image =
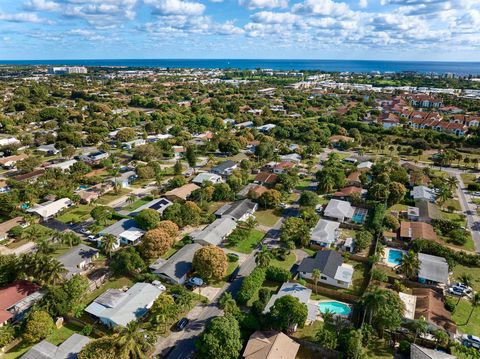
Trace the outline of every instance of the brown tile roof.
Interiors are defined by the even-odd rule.
[[[12,219],[6,221],[2,223],[0,223],[0,236],[4,236],[5,235],[14,227],[24,222],[24,219],[21,217],[19,216]]]
[[[32,283],[24,280],[18,280],[7,286],[0,289],[0,323],[3,323],[9,319],[13,316],[7,309],[11,307],[23,299],[34,293],[41,288],[37,285]]]
[[[169,196],[176,197],[181,199],[186,200],[189,195],[195,190],[201,188],[195,184],[191,183],[189,183],[183,186],[169,191],[165,193],[165,196]]]
[[[252,187],[250,191],[252,191],[254,194],[256,198],[258,198],[265,192],[269,189],[261,185],[257,185],[259,186]]]
[[[254,180],[255,182],[271,184],[275,183],[277,179],[277,174],[266,172],[261,172],[257,174]]]
[[[297,353],[299,349],[300,345],[286,335],[281,332],[275,331],[255,331],[250,337],[243,354],[243,358],[248,359],[295,359]]]
[[[445,309],[443,294],[429,288],[412,288],[412,294],[416,296],[415,319],[419,319],[422,316],[429,322],[436,324],[438,326],[442,327],[449,332],[456,333],[456,326],[451,316],[451,313]]]
[[[43,169],[39,169],[28,173],[20,175],[14,177],[14,179],[18,181],[22,181],[34,178],[39,177],[43,174],[45,170]]]
[[[433,228],[430,224],[423,222],[412,222],[402,221],[400,227],[400,237],[404,238],[417,239],[419,238],[433,240],[437,240],[436,234]]]
[[[334,193],[334,196],[337,197],[348,197],[356,193],[360,194],[362,192],[362,188],[354,186],[347,186],[349,187],[345,187],[341,190]]]
[[[362,173],[361,171],[354,171],[356,172],[352,172],[347,178],[347,181],[352,182],[360,182],[360,177]]]
[[[4,165],[9,162],[12,161],[17,162],[15,161],[20,161],[28,157],[28,155],[26,154],[22,154],[18,155],[15,155],[2,158],[0,158],[0,165]]]

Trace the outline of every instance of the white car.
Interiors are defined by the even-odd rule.
[[[154,280],[151,284],[155,286],[162,291],[166,291],[166,287],[158,280]]]
[[[476,336],[464,334],[462,338],[462,343],[464,346],[471,347],[475,348],[480,350],[480,338]]]

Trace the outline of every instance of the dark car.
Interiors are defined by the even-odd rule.
[[[184,317],[184,318],[181,319],[176,323],[175,328],[176,331],[180,331],[184,329],[188,324],[190,320],[189,319]]]
[[[240,268],[238,265],[233,272],[232,272],[228,278],[228,282],[231,283],[235,280],[238,275]]]

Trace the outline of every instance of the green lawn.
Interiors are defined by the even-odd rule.
[[[480,291],[480,268],[476,267],[467,267],[457,264],[453,269],[453,274],[451,278],[452,281],[460,281],[460,276],[463,274],[470,274],[472,277],[472,285],[471,283],[472,288],[476,291]]]
[[[123,208],[123,210],[128,211],[130,212],[135,210],[145,204],[150,202],[151,200],[152,199],[147,197],[145,198],[139,199],[132,203],[131,203]]]
[[[305,178],[300,180],[295,188],[301,191],[308,190],[312,181],[310,178]]]
[[[25,244],[29,242],[29,240],[27,239],[19,239],[12,242],[5,246],[8,248],[13,249],[14,249],[18,248]]]
[[[259,224],[269,227],[273,227],[277,222],[280,218],[280,216],[276,215],[274,210],[261,210],[263,211],[258,211],[254,214]]]
[[[69,208],[60,215],[55,218],[64,223],[68,223],[72,222],[77,223],[90,219],[90,213],[95,206],[91,204],[81,205]]]
[[[294,334],[293,332],[293,337],[309,341],[315,342],[315,338],[317,331],[323,327],[323,322],[321,321],[315,321],[310,325],[306,325],[302,328],[298,328],[296,332]]]
[[[391,359],[394,357],[394,353],[393,349],[388,346],[388,342],[384,340],[378,338],[374,338],[369,344],[367,350],[368,359],[369,358],[376,359]]]
[[[463,173],[460,175],[466,187],[467,186],[470,184],[475,182],[476,180],[476,176],[475,174],[467,173]]]
[[[280,287],[280,283],[268,281],[266,281],[262,284],[261,288],[266,288],[270,290],[271,291],[271,295],[272,294],[278,293],[277,292]],[[250,307],[258,298],[258,290],[250,299],[247,303],[247,307],[248,305]]]
[[[350,260],[346,262],[353,266],[354,270],[352,278],[352,283],[350,287],[346,290],[344,290],[348,293],[358,296],[362,294],[362,288],[364,281],[365,272],[366,268],[364,263],[363,263]]]
[[[461,210],[461,206],[459,201],[456,199],[448,199],[443,205],[444,208],[448,208],[451,206],[455,211],[459,211]]]
[[[459,331],[473,335],[480,336],[480,308],[475,308],[470,320],[467,325],[467,320],[470,314],[472,307],[469,301],[465,299],[461,299],[453,314],[453,318],[457,326]]]
[[[389,208],[387,212],[396,211],[398,212],[405,211],[408,209],[408,206],[403,204],[395,204],[395,205]]]
[[[117,192],[119,193],[111,192],[110,192],[100,197],[96,202],[101,205],[106,205],[113,201],[118,199],[126,195],[131,192],[131,190],[126,188],[122,188],[122,189]]]
[[[85,304],[87,305],[91,302],[101,294],[105,292],[107,290],[113,288],[117,289],[121,288],[125,286],[130,287],[133,283],[131,279],[126,277],[122,277],[116,278],[117,277],[113,277],[108,280],[100,287],[93,291],[87,296],[85,300]]]
[[[234,251],[242,253],[247,254],[251,253],[253,250],[263,238],[266,235],[262,232],[254,229],[252,230],[251,230],[248,237],[244,240],[239,241],[236,245],[231,246],[230,244],[227,244],[227,248],[228,248]]]
[[[290,270],[293,265],[294,265],[296,261],[296,257],[294,253],[292,252],[288,255],[287,255],[285,260],[283,261],[281,261],[275,258],[270,263],[271,266],[274,266],[286,269],[286,270]]]
[[[75,333],[81,333],[82,328],[72,323],[67,323],[59,329],[56,329],[45,339],[49,342],[55,345],[58,345],[62,343],[72,335]],[[24,353],[28,351],[33,345],[28,344],[24,343],[20,343],[19,345],[13,348],[9,352],[4,354],[1,358],[9,359],[13,359],[21,357]]]

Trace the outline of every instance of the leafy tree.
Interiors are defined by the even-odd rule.
[[[282,330],[287,330],[296,325],[303,327],[307,318],[308,312],[307,307],[304,303],[300,302],[298,298],[288,295],[286,295],[277,299],[271,308],[268,314],[269,320],[272,326]]]
[[[26,322],[25,328],[23,334],[23,339],[27,342],[31,343],[35,343],[45,338],[53,332],[54,328],[54,324],[53,320],[50,316],[47,311],[33,311],[29,316]]]
[[[388,205],[391,206],[395,204],[400,203],[403,199],[407,191],[404,185],[398,182],[391,182],[388,187],[388,193],[389,191],[388,200]]]
[[[116,137],[117,140],[122,142],[126,142],[134,140],[136,137],[136,131],[132,128],[128,127],[130,128],[125,128],[118,131]]]
[[[51,314],[62,316],[69,315],[77,317],[81,315],[85,306],[84,304],[89,282],[85,276],[76,275],[60,285],[50,287],[50,290],[46,298],[46,301],[50,308],[49,310]]]
[[[421,335],[426,334],[428,330],[428,324],[424,317],[422,316],[417,320],[415,322],[415,334],[413,343],[415,344],[418,336]]]
[[[78,359],[127,359],[120,356],[119,350],[117,346],[115,341],[115,337],[110,336],[106,336],[101,338],[92,340],[84,346],[78,356]]]
[[[0,286],[4,286],[9,283],[13,282],[17,278],[18,274],[19,259],[14,255],[0,255]]]
[[[375,183],[373,184],[372,184],[368,191],[368,193],[369,197],[373,200],[382,202],[386,201],[389,197],[390,194],[388,186],[384,184],[380,183]]]
[[[176,176],[178,176],[182,174],[183,168],[181,161],[176,161],[173,168],[174,174]]]
[[[196,153],[195,148],[194,146],[187,146],[185,156],[186,160],[190,167],[195,167],[197,161],[197,157]]]
[[[274,208],[280,205],[281,201],[281,194],[279,191],[272,189],[265,191],[260,197],[258,201],[265,208]]]
[[[292,241],[301,246],[307,246],[310,240],[310,231],[308,227],[305,223],[303,219],[294,217],[290,217],[285,220],[282,225],[280,239],[284,242]]]
[[[15,167],[19,170],[23,172],[31,172],[42,163],[40,159],[36,157],[32,156],[30,156],[20,161],[16,162]]]
[[[368,358],[362,345],[363,336],[361,329],[350,329],[341,333],[339,339],[340,349],[343,354],[345,359],[366,359]]]
[[[149,230],[153,229],[157,226],[160,221],[160,214],[155,209],[147,208],[149,209],[144,209],[139,212],[135,217],[135,220],[139,227],[145,230]]]
[[[319,202],[319,198],[317,194],[313,192],[309,191],[303,191],[301,194],[299,201],[299,204],[302,206],[312,207],[316,206]]]
[[[242,343],[240,329],[237,320],[231,315],[226,315],[221,317],[217,317],[212,320],[200,337],[196,344],[198,355],[199,353],[200,358],[212,358],[237,359],[243,346]]]
[[[255,261],[259,268],[265,268],[269,266],[270,262],[273,258],[273,255],[271,251],[264,245],[262,245],[260,251],[258,251],[255,255]]]
[[[142,239],[139,249],[145,259],[151,259],[158,258],[169,250],[175,242],[175,238],[173,237],[166,231],[161,228],[156,228],[150,230],[146,232]]]
[[[390,214],[385,214],[384,221],[384,225],[391,230],[394,231],[398,230],[399,227],[400,229],[400,224],[397,218],[394,216]]]
[[[105,206],[95,206],[90,213],[91,216],[97,223],[105,225],[107,221],[111,219],[113,214],[113,209],[109,207]]]
[[[123,275],[129,275],[144,269],[146,265],[136,250],[132,247],[127,247],[123,249],[116,252],[112,257],[110,263],[110,267],[116,274]]]
[[[174,298],[170,294],[162,293],[155,301],[152,306],[150,310],[151,324],[162,327],[161,331],[165,333],[167,326],[175,321],[179,312],[179,308],[175,302]]]
[[[337,333],[324,327],[323,327],[319,329],[315,335],[315,342],[321,347],[327,349],[335,349],[337,346]]]
[[[356,251],[361,251],[365,249],[369,246],[373,239],[373,237],[372,233],[366,230],[362,230],[356,233],[355,242],[355,247]]]
[[[199,249],[195,252],[193,260],[193,268],[199,275],[203,279],[210,280],[208,279],[218,280],[222,279],[226,274],[228,263],[227,258],[225,254],[219,247],[213,246],[206,246]]]

